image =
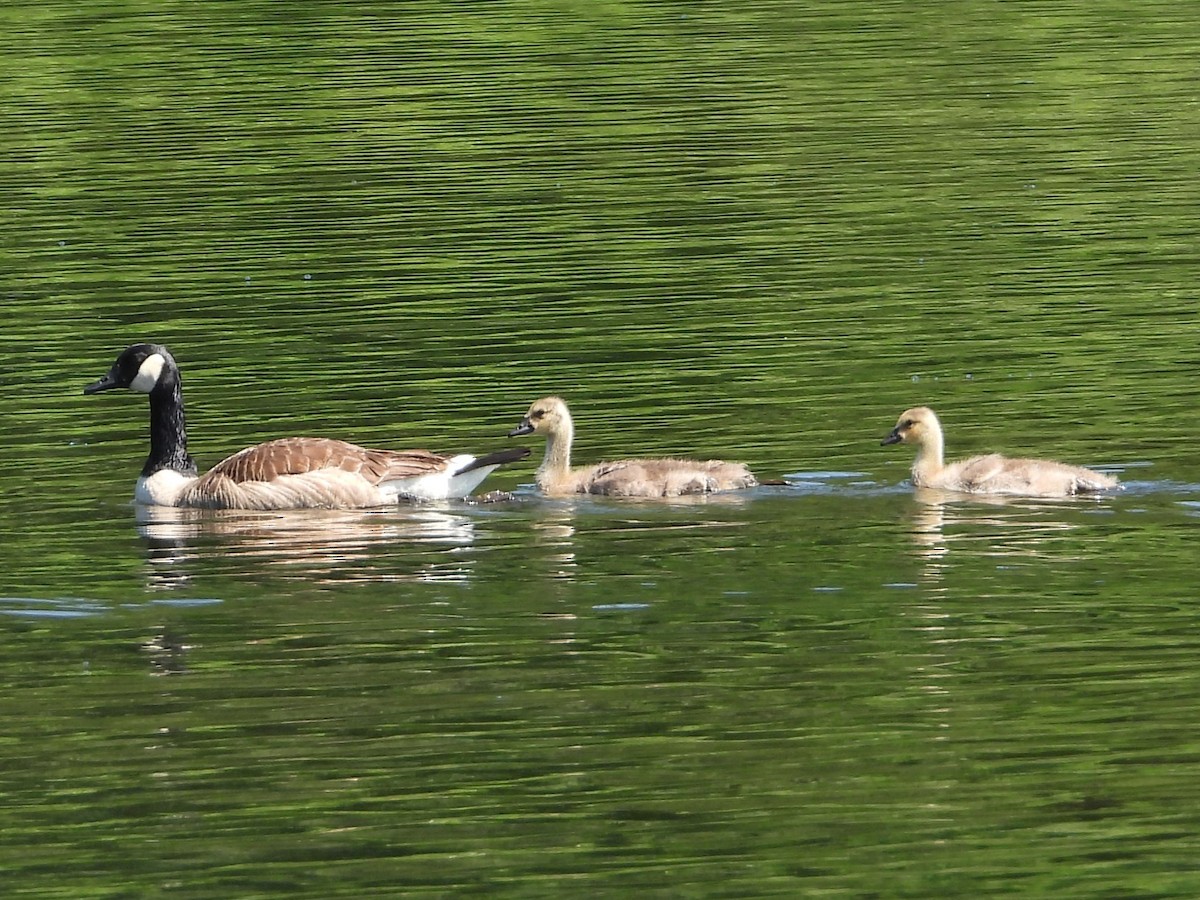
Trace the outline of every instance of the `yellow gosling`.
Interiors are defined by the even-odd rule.
[[[905,411],[882,444],[907,443],[916,445],[916,456],[912,469],[913,486],[971,493],[1054,497],[1116,489],[1119,485],[1117,478],[1090,469],[1047,460],[1010,458],[997,454],[980,455],[946,465],[943,461],[944,437],[941,425],[934,411],[927,407],[916,407]]]
[[[544,435],[547,441],[545,455],[536,475],[537,486],[546,494],[561,495],[580,493],[632,498],[657,498],[729,491],[752,487],[759,482],[745,465],[715,460],[704,461],[674,458],[630,459],[615,460],[572,469],[570,456],[574,433],[573,421],[566,403],[561,398],[550,396],[534,402],[518,426],[509,433],[509,437],[536,433]]]

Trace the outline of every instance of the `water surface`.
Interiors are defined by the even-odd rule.
[[[115,2],[98,8],[16,2],[5,7],[0,243],[1,336],[0,607],[4,721],[0,861],[9,894],[36,896],[626,895],[687,896],[1196,896],[1195,534],[1200,486],[1194,450],[1195,62],[1200,26],[1176,4],[943,5],[750,2],[734,9],[666,3],[317,4]],[[252,442],[294,433],[455,452],[497,449],[535,397],[559,392],[573,403],[579,462],[621,454],[686,453],[744,460],[775,484],[730,497],[667,504],[541,499],[531,487],[535,457],[488,480],[513,501],[306,514],[136,510],[128,501],[147,446],[144,397],[80,395],[128,342],[166,342],[182,364],[194,455],[206,466]],[[989,450],[1056,457],[1117,472],[1130,488],[1105,499],[993,502],[912,491],[907,448],[878,446],[902,409],[923,402],[942,413],[951,456]]]

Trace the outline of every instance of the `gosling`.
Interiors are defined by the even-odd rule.
[[[571,469],[570,455],[574,434],[573,420],[564,399],[552,396],[535,401],[518,426],[509,433],[509,437],[539,433],[545,435],[547,443],[544,458],[536,474],[536,483],[543,492],[550,495],[591,494],[628,498],[659,498],[730,491],[753,487],[759,483],[746,465],[715,460],[704,461],[674,458],[622,459]]]
[[[933,410],[925,406],[907,409],[900,417],[896,426],[880,444],[910,443],[918,446],[912,472],[913,486],[961,492],[1046,497],[1066,496],[1120,488],[1115,477],[1085,468],[1047,460],[1010,458],[997,454],[980,455],[947,465],[943,463],[944,436],[940,423]]]

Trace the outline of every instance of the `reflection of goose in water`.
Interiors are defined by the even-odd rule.
[[[546,555],[536,563],[536,569],[543,574],[555,579],[572,580],[577,574],[578,566],[574,543],[576,532],[574,508],[572,504],[550,502],[538,511],[532,522],[532,536],[539,549],[544,548]]]
[[[536,476],[538,488],[550,495],[597,494],[619,497],[656,498],[739,490],[757,485],[757,480],[745,465],[717,460],[698,460],[674,458],[622,459],[572,469],[570,455],[574,434],[573,421],[565,401],[557,397],[546,397],[534,402],[516,428],[509,432],[509,437],[538,433],[546,436],[546,451]]]
[[[1080,513],[1080,506],[1071,502],[1040,498],[1027,498],[999,495],[982,495],[966,498],[958,492],[918,487],[914,494],[915,505],[910,534],[918,556],[922,561],[925,576],[931,581],[941,581],[957,553],[964,555],[959,564],[969,556],[1010,559],[1013,563],[1025,558],[1083,559],[1077,550],[1065,556],[1054,553],[1056,543],[1080,525],[1068,517]]]
[[[724,551],[745,541],[747,517],[738,513],[752,503],[746,496],[720,495],[705,500],[704,495],[681,498],[684,502],[614,503],[580,494],[523,504],[509,521],[523,524],[528,530],[530,540],[522,546],[520,557],[521,581],[573,581],[580,578],[589,584],[603,583],[604,577],[652,580],[662,573],[665,555],[675,555],[681,547],[689,552]]]
[[[997,494],[1054,497],[1114,489],[1119,486],[1116,478],[1093,470],[1048,460],[1007,458],[998,454],[980,455],[946,465],[943,461],[943,432],[937,416],[927,406],[905,410],[896,426],[882,442],[886,445],[900,442],[916,444],[917,451],[912,471],[913,486],[921,488],[931,488],[977,494]]]
[[[185,638],[166,625],[155,627],[154,633],[140,645],[140,649],[148,655],[151,674],[164,676],[186,674],[188,670],[186,659],[188,652],[194,649],[194,645],[187,642]]]
[[[150,585],[175,590],[203,570],[208,574],[270,574],[282,577],[299,577],[319,582],[464,581],[471,578],[475,557],[462,552],[475,541],[475,524],[470,516],[426,507],[408,507],[384,511],[329,510],[287,511],[200,510],[157,506],[140,506],[135,509],[139,532],[147,541]]]
[[[188,451],[180,372],[171,354],[162,345],[138,344],[125,349],[105,376],[84,388],[85,395],[122,387],[149,394],[152,449],[136,485],[135,498],[140,504],[219,509],[271,510],[305,508],[359,508],[389,505],[404,499],[442,499],[467,497],[496,467],[528,456],[528,448],[509,448],[478,458],[468,454],[445,456],[422,450],[397,451],[365,448],[339,440],[301,437],[284,438],[249,447],[221,461],[201,477]]]

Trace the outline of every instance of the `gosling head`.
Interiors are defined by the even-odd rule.
[[[131,346],[121,353],[106,375],[83,388],[83,394],[88,395],[116,388],[124,388],[146,393],[153,391],[175,367],[175,361],[164,345],[141,343]]]
[[[881,441],[881,445],[888,445],[898,443],[923,443],[931,436],[941,432],[940,424],[933,410],[927,407],[917,407],[909,409],[902,413],[894,429]]]
[[[571,425],[571,418],[565,401],[555,395],[535,401],[517,427],[509,432],[508,436],[513,437],[535,433],[555,434]]]

